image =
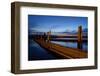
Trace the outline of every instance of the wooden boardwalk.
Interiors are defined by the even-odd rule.
[[[58,54],[58,55],[63,57],[64,58],[70,58],[72,59],[75,58],[73,59],[78,58],[87,58],[87,52],[85,52],[79,49],[71,48],[66,47],[56,44],[49,42],[47,42],[43,40],[39,39],[35,39],[36,42],[42,47],[49,50],[50,51],[56,54]]]

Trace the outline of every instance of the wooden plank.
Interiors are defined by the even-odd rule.
[[[51,51],[52,52],[54,52],[59,55],[64,57],[65,58],[86,58],[87,56],[87,52],[85,52],[79,49],[71,48],[66,47],[56,44],[49,42],[44,41],[44,40],[37,39],[35,40],[40,46],[41,44],[41,47],[45,48]]]

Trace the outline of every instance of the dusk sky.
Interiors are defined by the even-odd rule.
[[[88,18],[86,17],[81,17],[67,16],[54,16],[46,15],[48,16],[44,15],[28,15],[28,28],[31,33],[31,31],[42,32],[47,32],[51,30],[53,32],[59,32],[72,31],[76,31],[77,30],[79,25],[81,25],[83,29],[87,28],[88,26]]]

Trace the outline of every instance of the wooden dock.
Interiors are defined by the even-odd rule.
[[[72,59],[81,58],[87,58],[87,52],[83,51],[79,49],[66,47],[56,44],[49,42],[44,41],[46,40],[36,39],[34,40],[42,47],[54,53],[59,55],[60,56],[64,57],[62,58],[67,58],[68,60],[68,58]]]

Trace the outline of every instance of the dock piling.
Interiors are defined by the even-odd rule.
[[[78,42],[77,47],[80,49],[82,49],[82,26],[79,26],[78,29]]]

